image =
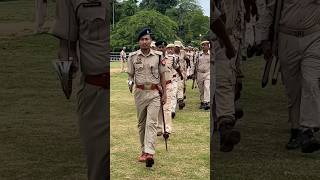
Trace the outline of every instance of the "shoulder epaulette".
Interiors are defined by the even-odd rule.
[[[154,53],[158,55],[162,55],[164,54],[160,51],[158,51],[154,50]]]
[[[137,54],[137,51],[136,51],[129,53],[129,57],[133,56]]]

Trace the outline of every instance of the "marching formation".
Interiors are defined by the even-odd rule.
[[[127,65],[128,67],[127,72],[129,76],[128,81],[129,91],[133,92],[137,110],[138,124],[141,147],[141,155],[138,159],[139,162],[146,162],[146,167],[151,167],[154,162],[155,146],[156,136],[164,135],[165,141],[174,130],[172,121],[177,115],[177,109],[183,110],[186,105],[186,100],[187,80],[193,80],[192,90],[195,86],[196,81],[200,96],[200,109],[209,110],[210,106],[210,48],[209,41],[203,41],[201,44],[201,52],[190,46],[185,48],[180,40],[169,44],[164,41],[153,41],[154,37],[151,29],[145,28],[138,35],[139,50],[129,53]]]

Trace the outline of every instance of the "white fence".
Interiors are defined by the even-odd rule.
[[[110,55],[110,62],[119,61],[120,61],[120,52],[111,52]],[[129,53],[125,53],[128,55],[126,56],[127,58]]]

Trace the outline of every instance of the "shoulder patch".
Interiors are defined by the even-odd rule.
[[[159,55],[163,55],[164,54],[160,51],[154,51],[155,54]]]

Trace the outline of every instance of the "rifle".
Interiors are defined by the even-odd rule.
[[[279,24],[281,13],[282,8],[283,4],[283,0],[276,0],[274,12],[274,16],[272,26],[273,24],[273,29],[271,29],[271,32],[269,38],[272,42],[272,54],[273,52],[274,56],[273,58],[266,61],[265,67],[262,79],[262,88],[266,87],[266,86],[268,82],[271,66],[273,59],[276,59],[276,63],[274,72],[273,77],[276,78],[272,81],[275,83],[277,78],[275,74],[276,73],[278,74],[280,67],[276,70],[279,62],[278,61],[278,54],[277,50],[278,44],[278,34]]]
[[[197,75],[197,69],[200,53],[201,52],[198,52],[196,62],[194,66],[193,80],[192,85],[192,89],[194,89],[195,85],[195,83]]]
[[[166,130],[166,126],[164,112],[163,105],[161,102],[161,109],[162,115],[163,119],[162,117],[163,122],[163,126],[164,130],[163,137],[165,141],[166,151],[168,151],[167,146],[167,139],[169,138],[169,134]],[[163,95],[163,94],[161,90],[159,89],[158,89],[160,96],[161,100]]]

